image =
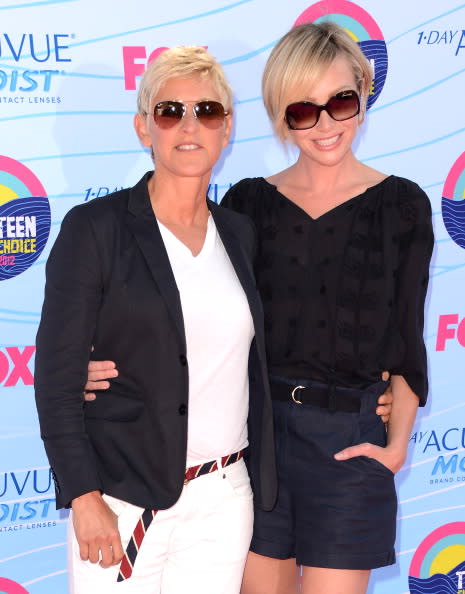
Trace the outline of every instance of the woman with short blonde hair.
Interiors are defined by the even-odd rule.
[[[430,203],[424,192],[413,182],[372,169],[355,158],[352,147],[364,115],[372,81],[371,65],[348,33],[332,22],[297,25],[278,42],[270,54],[263,76],[263,100],[279,140],[297,147],[297,162],[275,175],[242,180],[230,189],[221,204],[251,217],[257,230],[258,244],[255,272],[265,311],[266,346],[274,411],[279,490],[277,504],[270,513],[255,508],[254,531],[241,594],[365,594],[371,569],[395,563],[396,496],[393,475],[402,466],[418,404],[424,405],[427,393],[427,375],[423,328],[423,313],[433,241]],[[386,428],[375,412],[377,399],[387,389],[389,376],[395,402]]]
[[[257,505],[270,510],[275,500],[276,491],[271,404],[265,358],[262,312],[251,269],[256,240],[250,219],[220,207],[206,198],[212,169],[229,140],[232,126],[232,93],[218,62],[202,47],[181,47],[167,50],[150,64],[141,82],[134,127],[143,146],[150,149],[155,166],[135,186],[76,207],[67,214],[48,261],[45,299],[37,339],[35,385],[41,432],[55,479],[57,507],[72,507],[68,544],[70,594],[238,594],[252,533],[254,496]],[[118,373],[112,376],[106,393],[82,405],[86,369],[90,352],[93,358],[118,362]]]

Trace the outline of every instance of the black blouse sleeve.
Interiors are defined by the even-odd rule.
[[[426,351],[423,337],[424,321],[424,308],[429,276],[429,269],[434,241],[432,226],[432,215],[430,202],[426,194],[415,183],[400,179],[396,204],[399,224],[397,238],[400,257],[398,270],[395,271],[397,279],[396,303],[397,325],[405,346],[403,362],[391,373],[403,376],[420,401],[420,406],[425,406],[428,389]]]
[[[246,178],[238,182],[229,189],[224,196],[220,205],[233,211],[247,216],[252,229],[254,241],[252,262],[256,263],[256,257],[258,249],[258,230],[260,226],[257,222],[259,197],[260,189],[260,178]]]
[[[257,199],[256,201],[258,187],[254,179],[247,178],[238,182],[229,189],[224,196],[221,202],[221,205],[232,210],[250,216],[254,221]]]

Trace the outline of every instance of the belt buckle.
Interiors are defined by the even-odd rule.
[[[291,397],[293,401],[297,404],[302,404],[302,401],[298,400],[296,397],[296,391],[300,389],[305,389],[305,386],[303,386],[299,385],[299,386],[294,387],[291,393]]]

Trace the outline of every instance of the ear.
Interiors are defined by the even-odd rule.
[[[152,142],[149,133],[148,133],[146,117],[143,116],[138,113],[136,113],[134,117],[134,127],[137,135],[140,141],[144,146],[148,147],[152,147]]]
[[[232,130],[233,124],[232,114],[228,114],[225,118],[225,126],[223,143],[222,148],[224,148],[228,145],[230,138]]]

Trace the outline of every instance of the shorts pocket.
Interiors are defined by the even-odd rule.
[[[385,473],[392,477],[394,474],[389,468],[375,458],[371,458],[366,456],[362,456],[361,458],[365,459],[367,462],[378,470],[380,470]]]
[[[381,418],[375,413],[358,414],[356,432],[356,441],[354,445],[365,443],[370,443],[379,447],[385,447],[387,439],[385,426]],[[392,471],[377,459],[366,456],[359,456],[360,460],[364,461],[367,467],[370,466],[370,469],[381,471],[391,477],[395,475]]]

